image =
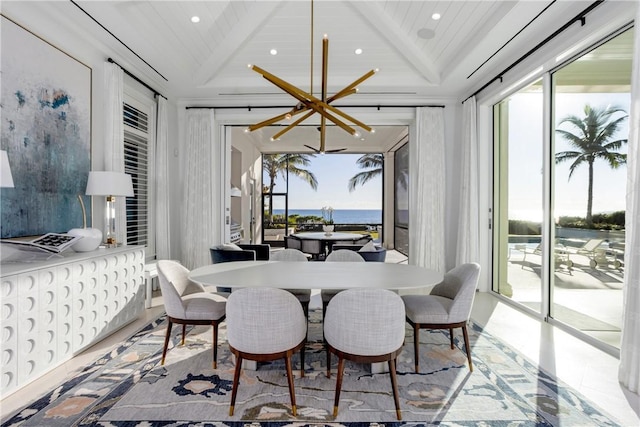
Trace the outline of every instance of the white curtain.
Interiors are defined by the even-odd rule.
[[[444,108],[421,107],[416,109],[416,118],[415,135],[410,139],[409,222],[409,264],[421,266],[444,272],[445,268],[445,176],[444,165],[445,161],[444,136]]]
[[[156,203],[155,226],[156,234],[155,238],[156,246],[156,255],[158,259],[171,259],[170,244],[170,175],[173,175],[169,165],[169,148],[167,100],[158,94],[157,113],[156,156],[155,178],[156,190]]]
[[[215,230],[220,213],[213,208],[219,204],[215,202],[219,196],[215,185],[216,181],[214,171],[219,170],[218,165],[213,163],[217,138],[215,132],[214,109],[190,109],[186,111],[187,126],[186,157],[184,183],[184,202],[181,209],[183,224],[183,229],[181,235],[182,261],[187,268],[191,269],[211,263],[209,249],[217,240]]]
[[[124,172],[124,135],[123,110],[124,72],[116,63],[104,62],[104,81],[105,93],[104,110],[105,114],[104,127],[104,145],[105,171]],[[116,213],[115,218],[116,241],[126,246],[126,202],[125,197],[116,197],[115,208]]]
[[[460,207],[457,230],[458,234],[456,258],[456,265],[471,262],[478,262],[479,258],[479,201],[478,196],[479,188],[477,139],[476,108],[476,100],[474,95],[463,103],[462,132],[462,152],[460,165],[461,179]]]
[[[623,386],[635,393],[640,393],[640,223],[640,118],[640,32],[637,25],[635,31],[635,44],[633,60],[631,94],[631,106],[629,116],[629,136],[627,160],[626,209],[625,278],[623,293],[623,319],[620,355],[619,380]],[[635,23],[640,23],[640,7],[637,8]]]

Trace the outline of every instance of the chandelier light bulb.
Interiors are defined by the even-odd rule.
[[[249,133],[250,131],[250,130],[248,127],[244,129],[244,133]]]
[[[285,116],[286,121],[287,120],[290,120],[292,117],[293,116],[289,113],[288,112]]]
[[[192,16],[190,20],[191,20],[192,23],[196,23],[200,22],[200,18],[197,16]]]
[[[253,65],[249,63],[248,65],[247,63],[247,67],[250,69],[254,66]]]

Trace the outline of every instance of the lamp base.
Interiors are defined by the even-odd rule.
[[[69,230],[67,234],[74,236],[78,236],[83,237],[73,244],[72,249],[77,252],[87,252],[91,251],[96,250],[102,241],[102,231],[98,229],[94,228],[76,228]]]

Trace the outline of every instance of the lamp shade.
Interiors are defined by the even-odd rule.
[[[13,188],[14,186],[13,180],[7,153],[5,150],[0,150],[0,187]]]
[[[131,175],[122,172],[104,171],[90,171],[89,174],[86,190],[86,195],[109,196],[120,196],[133,197],[134,195]]]

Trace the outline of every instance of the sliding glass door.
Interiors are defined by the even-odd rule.
[[[494,106],[494,133],[496,140],[496,146],[494,162],[496,167],[493,193],[500,196],[496,198],[494,219],[495,265],[496,278],[493,290],[538,312],[539,313],[542,295],[541,291],[542,253],[541,249],[543,209],[543,108],[542,81],[538,81],[514,94]]]
[[[626,162],[633,40],[633,28],[622,30],[550,73],[547,78],[535,82],[494,105],[494,291],[544,318],[568,328],[576,334],[613,353],[619,346],[622,311],[622,289],[624,281]]]
[[[625,229],[626,159],[630,100],[631,56],[633,44],[633,30],[627,30],[589,52],[552,74],[553,133],[554,137],[552,190],[555,222],[556,253],[570,265],[570,269],[558,270],[551,277],[551,317],[613,347],[619,347],[622,307],[623,265]]]

